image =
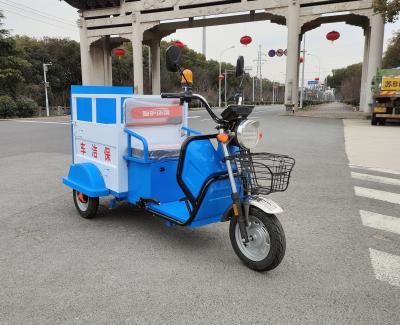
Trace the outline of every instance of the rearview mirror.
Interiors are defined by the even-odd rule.
[[[181,60],[182,53],[181,49],[175,46],[171,46],[167,49],[166,54],[166,67],[168,71],[173,72],[177,72],[178,70],[179,64]]]
[[[243,76],[244,72],[244,58],[243,56],[239,56],[237,60],[236,69],[236,77],[240,77]]]

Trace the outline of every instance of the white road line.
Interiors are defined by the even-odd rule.
[[[375,276],[378,280],[387,282],[394,286],[400,286],[400,256],[393,255],[388,253],[376,250],[370,248],[370,257],[372,265],[374,270]]]
[[[366,181],[375,182],[384,184],[400,186],[400,179],[396,179],[385,177],[378,176],[366,174],[361,173],[351,172],[351,176],[355,179]]]
[[[205,118],[207,119],[202,119],[201,122],[207,121],[211,121],[213,119],[209,118]]]
[[[354,187],[355,191],[355,194],[358,196],[384,201],[396,204],[400,204],[400,194],[389,192],[372,189],[361,187],[356,187],[358,186]]]
[[[363,225],[372,228],[390,232],[400,235],[400,218],[397,218],[368,211],[360,210],[360,214],[362,221]]]
[[[10,119],[9,121],[21,123],[29,123],[46,124],[53,124],[68,125],[71,123],[69,122],[60,122],[50,121],[46,121],[36,120],[38,121],[32,120],[22,120]]]
[[[359,169],[367,170],[372,171],[378,172],[381,173],[386,173],[396,175],[400,175],[400,171],[387,169],[382,168],[378,168],[366,167],[349,164],[350,168]]]
[[[188,119],[192,119],[199,118],[202,116],[188,116]]]

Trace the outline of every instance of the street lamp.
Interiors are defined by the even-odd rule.
[[[43,65],[44,83],[45,90],[46,108],[46,114],[48,118],[50,115],[49,109],[48,92],[47,88],[49,87],[49,83],[47,81],[47,76],[48,66],[50,66],[53,64],[51,63],[44,63]]]
[[[224,80],[225,84],[224,88],[224,92],[225,106],[227,107],[228,103],[227,105],[227,84],[228,74],[232,73],[232,75],[235,71],[236,70],[225,69],[225,71],[224,76],[225,76]]]
[[[315,57],[317,59],[318,63],[319,70],[318,70],[319,72],[318,77],[321,77],[321,61],[320,57],[311,53],[307,53],[307,55]]]
[[[219,76],[221,76],[222,72],[222,55],[229,50],[230,50],[236,47],[234,45],[227,48],[222,51],[221,51],[219,59]],[[221,102],[222,88],[222,81],[219,77],[219,108],[221,108]]]
[[[307,55],[312,56],[316,58],[318,62],[318,78],[319,79],[320,79],[321,75],[321,61],[320,57],[311,53],[307,53]],[[318,86],[317,94],[317,98],[319,101],[320,96],[321,88],[319,84],[319,81],[318,79]]]

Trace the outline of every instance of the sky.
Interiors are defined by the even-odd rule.
[[[10,29],[12,34],[26,35],[38,38],[47,37],[65,37],[79,41],[79,34],[76,22],[78,18],[77,10],[63,1],[55,0],[0,0],[0,8],[6,16],[5,22],[5,28]],[[306,56],[305,77],[309,81],[319,76],[322,81],[334,69],[341,68],[351,64],[361,62],[363,58],[364,39],[362,29],[342,23],[325,24],[306,34],[306,51],[310,54]],[[222,51],[232,46],[236,46],[222,54],[222,60],[234,64],[238,55],[245,55],[245,66],[252,66],[255,74],[257,53],[261,44],[262,54],[267,54],[270,49],[286,48],[287,27],[266,22],[259,22],[211,27],[207,27],[207,58],[219,61]],[[284,82],[286,62],[285,57],[277,58],[271,58],[265,55],[265,61],[262,68],[263,77],[275,81]],[[194,50],[201,52],[202,48],[202,28],[179,30],[165,39],[178,39]],[[400,30],[400,21],[385,26],[385,48],[393,33]],[[341,38],[333,43],[326,40],[326,34],[333,30],[340,32]],[[240,44],[240,36],[249,35],[254,41],[247,47]]]

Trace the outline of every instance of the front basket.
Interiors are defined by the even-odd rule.
[[[276,192],[283,192],[288,188],[290,176],[295,163],[294,159],[288,156],[269,153],[251,153],[248,151],[242,151],[232,156],[232,160],[238,176],[242,182],[245,192],[253,194],[263,194],[265,195]]]

